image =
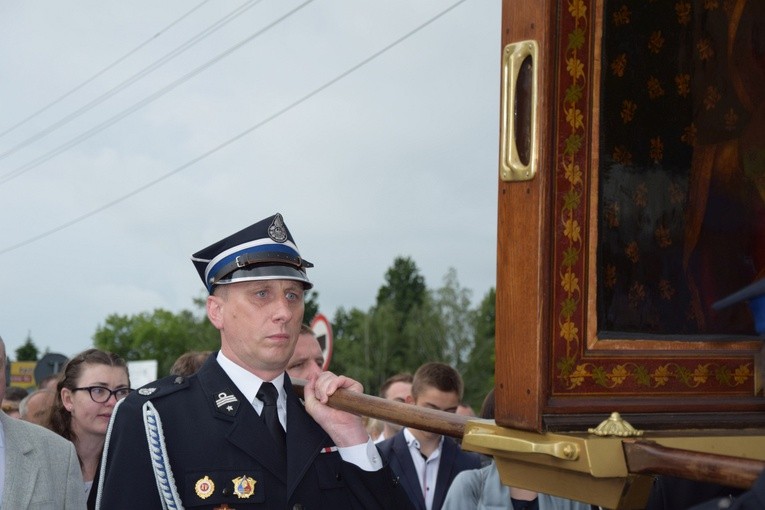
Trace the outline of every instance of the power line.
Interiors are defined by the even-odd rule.
[[[10,252],[56,233],[123,202],[186,169],[237,141],[295,108],[369,63],[439,19],[467,0],[459,0],[433,17],[348,69],[292,103],[229,139],[167,173],[143,185],[120,197],[86,213],[49,230],[10,246],[0,249],[0,255]]]
[[[51,102],[0,133],[1,137],[13,131],[60,102],[107,72],[157,38],[211,0],[203,0],[203,1],[145,41],[98,72],[75,87]]]
[[[156,100],[190,79],[236,51],[294,14],[315,0],[307,0],[250,36],[204,63],[158,91],[153,93],[103,122],[91,128],[49,151],[4,175],[0,176],[0,185],[19,176],[79,144]]]
[[[248,0],[248,2],[239,7],[181,45],[138,72],[76,110],[50,125],[44,129],[25,139],[6,151],[0,154],[1,161],[10,155],[44,137],[87,112],[162,66],[241,15],[247,10],[263,0]],[[81,86],[73,90],[78,90]]]

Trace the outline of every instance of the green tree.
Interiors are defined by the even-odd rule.
[[[428,343],[434,339],[433,335],[425,335],[422,331],[432,327],[432,322],[425,320],[431,317],[431,302],[425,281],[413,259],[409,257],[396,257],[384,276],[384,283],[378,290],[376,304],[368,313],[369,319],[366,325],[366,335],[369,347],[373,353],[371,368],[373,375],[372,379],[364,383],[376,391],[381,383],[389,376],[398,372],[415,370],[423,360],[433,352]]]
[[[443,328],[443,361],[448,363],[461,372],[465,367],[473,342],[473,325],[471,321],[471,291],[461,287],[457,278],[457,271],[450,267],[443,279],[444,285],[436,291],[436,307],[440,316],[440,321]]]
[[[31,337],[31,333],[28,333],[25,343],[15,350],[16,354],[17,361],[37,361],[38,359],[39,351],[33,341]]]
[[[377,307],[389,302],[395,312],[404,320],[400,325],[402,330],[405,321],[411,311],[424,302],[427,291],[424,278],[420,274],[415,262],[410,257],[397,257],[392,265],[385,274],[385,283],[377,292]]]
[[[371,383],[374,379],[374,372],[371,361],[374,355],[374,348],[370,344],[368,333],[369,318],[367,313],[355,308],[347,310],[340,306],[336,311],[332,321],[333,335],[333,351],[329,367],[330,371],[348,376],[362,383],[366,393],[374,393]]]
[[[220,347],[219,334],[205,316],[198,316],[186,309],[176,314],[162,309],[156,309],[151,313],[145,312],[130,316],[114,314],[107,317],[104,325],[98,327],[94,337],[94,344],[97,348],[117,353],[129,361],[139,360],[156,359],[158,363],[158,373],[160,377],[168,374],[173,363],[182,353],[192,350],[214,350]]]
[[[341,309],[336,312],[333,325],[335,334],[332,370],[352,377],[360,381],[369,393],[376,394],[383,381],[392,374],[405,371],[412,372],[425,362],[446,359],[445,342],[446,330],[439,308],[413,260],[407,257],[397,257],[385,274],[385,282],[378,291],[376,304],[367,313],[355,308],[349,312]]]
[[[484,297],[476,310],[472,314],[471,321],[473,332],[473,344],[465,367],[462,373],[465,384],[465,400],[478,410],[486,394],[494,387],[495,361],[495,311],[496,293],[493,286]]]
[[[319,312],[318,296],[318,292],[314,290],[309,290],[306,295],[303,322],[308,325]]]

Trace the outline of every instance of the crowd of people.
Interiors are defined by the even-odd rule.
[[[313,266],[302,257],[281,215],[276,214],[210,245],[193,255],[192,260],[209,293],[206,304],[207,317],[220,333],[220,349],[213,352],[188,352],[177,359],[168,376],[133,390],[126,361],[113,353],[91,348],[70,358],[60,373],[31,393],[5,388],[6,345],[0,340],[0,389],[4,412],[0,414],[0,508],[119,509],[215,508],[447,510],[476,509],[536,510],[590,510],[590,505],[502,485],[493,460],[463,450],[457,441],[436,433],[373,420],[330,407],[327,400],[339,389],[362,392],[360,383],[325,370],[325,360],[315,334],[303,323],[304,293],[313,286],[305,270]],[[379,390],[382,398],[446,412],[476,415],[463,400],[464,384],[457,369],[436,360],[388,378]],[[485,400],[479,416],[493,419],[493,391]],[[306,381],[302,400],[293,392],[292,379]]]
[[[475,508],[526,508],[580,510],[589,509],[589,505],[561,500],[559,504],[549,503],[558,500],[542,494],[539,507],[518,506],[518,501],[534,502],[537,494],[501,486],[495,465],[481,455],[462,451],[458,443],[451,438],[425,431],[407,428],[391,422],[378,422],[379,429],[371,422],[366,422],[365,429],[370,432],[369,439],[376,443],[383,463],[389,466],[393,477],[403,489],[412,508],[427,510]],[[92,488],[98,477],[109,423],[116,404],[132,392],[127,363],[117,355],[97,349],[88,349],[69,360],[56,378],[41,382],[40,387],[24,396],[17,407],[21,413],[15,418],[46,428],[70,442],[74,449],[81,478],[77,480],[82,502],[61,501],[60,508],[96,508],[97,491]],[[380,396],[390,400],[455,413],[467,407],[462,401],[463,383],[460,374],[446,363],[432,362],[419,367],[414,375],[407,373],[396,374],[388,378],[381,387]],[[294,351],[287,364],[286,372],[291,379],[315,380],[323,370],[324,361],[320,345],[311,328],[303,323]],[[171,376],[189,377],[196,373],[211,356],[211,352],[189,351],[178,358],[169,372]],[[481,411],[481,418],[493,418],[493,394],[489,394]],[[503,500],[506,506],[496,506]],[[469,416],[476,414],[461,411]]]

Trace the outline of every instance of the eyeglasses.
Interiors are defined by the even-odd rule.
[[[100,386],[90,386],[88,387],[81,387],[72,389],[73,392],[83,390],[87,390],[89,393],[92,400],[97,403],[106,403],[113,395],[117,401],[123,399],[133,390],[129,388],[120,388],[113,390]]]

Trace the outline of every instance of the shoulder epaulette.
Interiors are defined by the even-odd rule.
[[[136,391],[137,395],[146,400],[153,400],[160,397],[177,392],[188,387],[188,378],[181,376],[170,376],[154,381],[143,386]]]

